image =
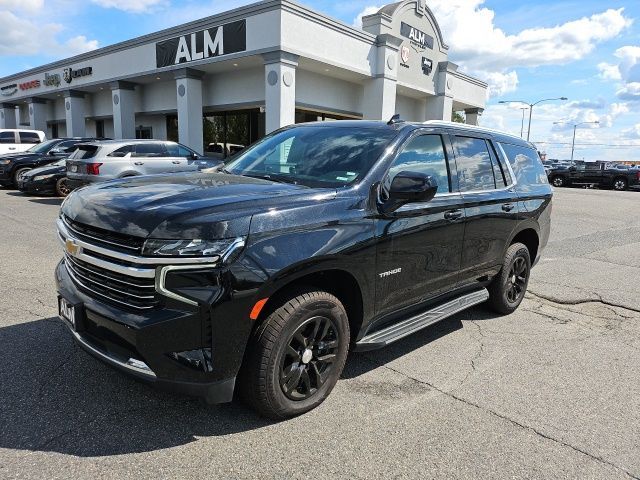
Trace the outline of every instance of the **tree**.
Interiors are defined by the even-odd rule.
[[[457,123],[464,123],[467,121],[466,120],[463,114],[459,112],[453,112],[452,115],[451,121]]]

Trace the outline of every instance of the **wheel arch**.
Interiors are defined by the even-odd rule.
[[[532,265],[535,263],[539,251],[540,243],[540,239],[539,232],[531,224],[520,229],[514,234],[507,247],[507,248],[515,243],[521,243],[525,245],[529,251]]]

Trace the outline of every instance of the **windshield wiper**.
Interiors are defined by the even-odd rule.
[[[290,177],[283,175],[273,174],[269,173],[263,174],[254,174],[244,173],[243,176],[254,178],[262,179],[272,181],[279,183],[293,184],[295,185],[304,186],[306,185],[301,185],[294,179]]]

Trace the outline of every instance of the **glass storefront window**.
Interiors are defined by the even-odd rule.
[[[265,115],[256,110],[247,110],[243,111],[220,112],[205,114],[203,121],[204,151],[207,156],[226,159],[241,151],[249,145],[264,136],[264,120],[260,118]]]

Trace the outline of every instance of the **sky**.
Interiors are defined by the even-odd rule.
[[[486,110],[480,120],[481,125],[521,135],[523,104],[498,102],[515,100],[530,103],[549,98],[568,97],[567,101],[543,102],[533,108],[531,140],[551,158],[569,159],[575,123],[588,122],[577,127],[575,159],[640,162],[640,0],[609,1],[591,0],[426,0],[434,13],[449,46],[449,60],[458,64],[461,70],[487,82],[489,86]],[[250,0],[0,0],[0,24],[4,25],[0,39],[0,76],[6,75],[250,3]],[[373,0],[338,1],[304,0],[304,4],[357,27],[362,15],[377,11],[385,2]],[[525,135],[529,111],[525,112]]]

